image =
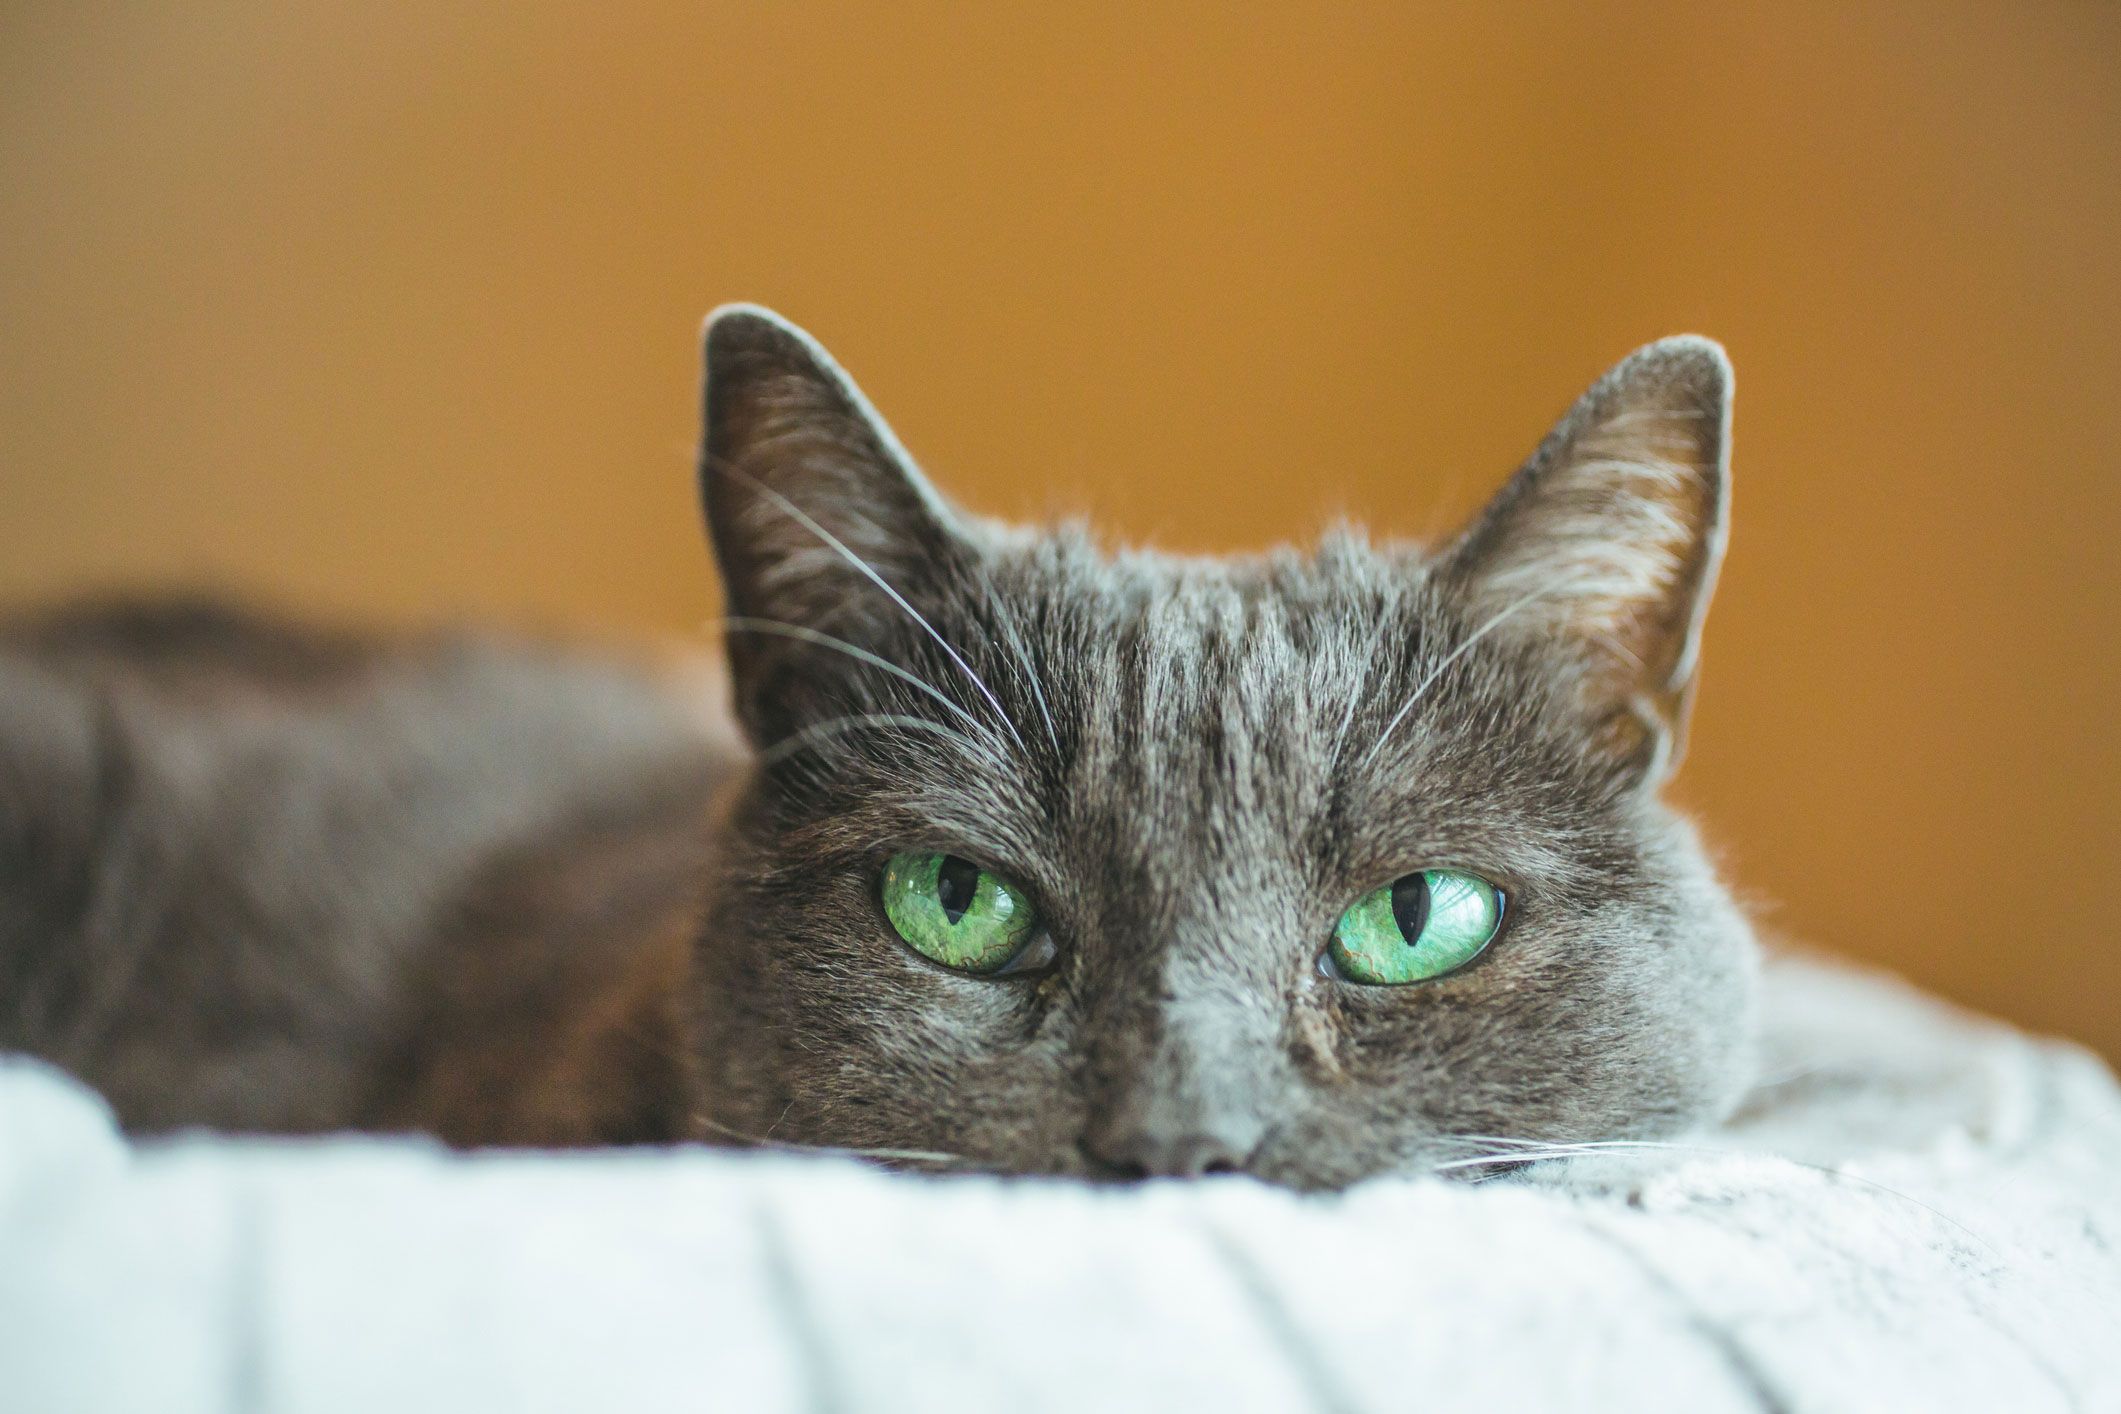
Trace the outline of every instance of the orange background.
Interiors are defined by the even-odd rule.
[[[2121,810],[2114,718],[2121,565],[2121,11],[2106,3],[1417,6],[550,4],[96,6],[12,0],[0,28],[0,601],[116,582],[219,581],[332,612],[400,620],[470,612],[640,632],[693,631],[714,609],[690,488],[697,318],[731,297],[773,302],[834,346],[941,482],[976,508],[1014,514],[1087,509],[1116,532],[1201,549],[1305,537],[1343,509],[1393,533],[1436,532],[1470,510],[1601,367],[1647,337],[1693,327],[1726,340],[1739,368],[1736,521],[1683,792],[1773,926],[1904,970],[1946,993],[2121,1054],[2121,957],[2107,903]]]

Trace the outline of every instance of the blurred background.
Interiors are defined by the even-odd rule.
[[[1589,380],[1639,341],[1690,328],[1724,339],[1739,368],[1734,546],[1710,627],[1692,756],[1678,788],[1771,928],[1898,969],[1954,998],[2121,1054],[2121,956],[2105,903],[2121,837],[2121,757],[2113,734],[2121,564],[2121,8],[2105,3],[1394,5],[469,4],[0,2],[0,606],[113,585],[216,583],[336,616],[397,623],[470,615],[631,635],[693,635],[716,608],[691,490],[698,317],[725,299],[768,301],[821,335],[958,499],[1009,516],[1089,511],[1113,533],[1196,550],[1305,539],[1342,512],[1394,534],[1438,535],[1471,511]]]

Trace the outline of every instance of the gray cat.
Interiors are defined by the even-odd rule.
[[[581,668],[519,652],[470,689],[375,651],[362,675],[297,699],[367,723],[377,673],[484,745],[438,789],[409,770],[406,788],[433,808],[407,824],[371,798],[336,805],[350,837],[411,836],[328,872],[359,922],[371,893],[479,906],[409,907],[351,963],[296,927],[278,937],[284,880],[246,876],[248,954],[225,985],[282,1003],[231,1041],[212,968],[193,965],[169,1005],[101,995],[94,1025],[34,981],[102,955],[41,870],[16,870],[14,909],[0,877],[0,952],[43,1030],[0,1016],[0,1043],[54,1055],[51,1034],[96,1039],[63,1055],[143,1128],[193,1121],[265,1128],[410,1127],[466,1142],[593,1142],[678,1135],[867,1151],[905,1164],[1120,1178],[1236,1171],[1307,1189],[1452,1162],[1505,1141],[1657,1138],[1715,1119],[1735,1101],[1750,1062],[1754,944],[1687,827],[1655,797],[1677,759],[1726,522],[1729,365],[1707,340],[1668,339],[1632,355],[1589,391],[1469,530],[1436,555],[1334,535],[1314,553],[1213,560],[1100,549],[1080,531],[1028,532],[966,518],[935,494],[858,391],[810,338],[762,309],[731,307],[709,321],[702,491],[725,582],[736,711],[755,752],[702,823],[721,766],[691,736]],[[362,1022],[333,1029],[331,1103],[234,1105],[228,1096],[275,1091],[240,1055],[312,1053],[338,988],[372,1000]],[[49,784],[0,793],[0,839],[96,839],[101,826]],[[211,952],[219,906],[197,905],[125,955],[167,960]],[[253,815],[314,814],[345,772],[273,776]],[[709,882],[690,953],[654,943],[701,871]],[[103,856],[81,844],[60,872],[93,895]],[[16,725],[14,780],[50,768]],[[542,746],[520,745],[523,701],[544,699]],[[226,706],[185,700],[184,721],[225,726]],[[143,696],[127,649],[96,659]],[[476,809],[504,783],[538,808]],[[301,870],[304,860],[253,850],[245,868]],[[35,647],[17,649],[16,678],[53,671]],[[122,747],[152,760],[163,744],[135,732]],[[356,738],[394,760],[389,727]],[[419,845],[422,830],[456,841],[446,858]],[[399,736],[438,730],[401,710]],[[539,685],[574,672],[572,697]]]
[[[1686,826],[1654,796],[1677,757],[1726,522],[1729,365],[1714,343],[1679,337],[1640,350],[1592,387],[1467,533],[1438,556],[1335,536],[1314,553],[1217,560],[1099,550],[1079,532],[1025,533],[960,516],[933,492],[860,394],[811,339],[763,310],[735,307],[709,321],[703,492],[733,615],[729,645],[740,716],[763,760],[738,799],[699,959],[697,1038],[711,1120],[731,1131],[805,1143],[934,1151],[986,1169],[1129,1176],[1238,1171],[1321,1188],[1463,1155],[1468,1136],[1573,1140],[1666,1135],[1720,1114],[1742,1086],[1749,1049],[1753,955],[1749,933]]]

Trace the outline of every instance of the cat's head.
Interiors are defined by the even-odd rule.
[[[1651,344],[1597,382],[1465,533],[1436,553],[1335,535],[1315,551],[1218,560],[1100,549],[1079,532],[1009,529],[966,516],[937,496],[860,393],[811,338],[763,310],[731,307],[709,321],[702,489],[727,592],[736,704],[760,764],[735,805],[725,880],[699,950],[709,1132],[802,1144],[942,1154],[979,1169],[1127,1176],[1240,1170],[1299,1187],[1336,1187],[1374,1173],[1446,1165],[1509,1140],[1566,1141],[1664,1136],[1719,1114],[1741,1083],[1749,1049],[1752,941],[1685,824],[1656,799],[1682,737],[1703,618],[1725,536],[1730,371],[1719,348],[1697,337]]]

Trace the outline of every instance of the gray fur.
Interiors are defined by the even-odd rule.
[[[647,674],[589,655],[484,634],[389,640],[289,626],[210,603],[91,604],[0,623],[0,1047],[51,1058],[100,1087],[132,1130],[202,1126],[240,1130],[418,1129],[464,1143],[580,1143],[677,1137],[689,1108],[677,1009],[707,844],[701,818],[716,766],[702,731]]]
[[[709,322],[702,489],[729,592],[739,714],[764,756],[732,806],[721,879],[697,955],[698,1046],[711,1131],[805,1144],[942,1152],[980,1169],[1108,1175],[1239,1169],[1298,1187],[1324,1187],[1464,1156],[1466,1135],[1568,1140],[1663,1137],[1721,1114],[1741,1087],[1749,1057],[1753,943],[1690,830],[1654,793],[1675,755],[1725,524],[1728,364],[1705,339],[1653,344],[1597,384],[1464,538],[1435,555],[1337,533],[1314,551],[1214,560],[1100,549],[1080,531],[1021,532],[961,516],[932,491],[852,385],[813,341],[764,310],[732,308]],[[1317,966],[1337,916],[1362,893],[1420,867],[1463,866],[1503,884],[1511,901],[1505,935],[1464,972],[1407,988],[1356,987]],[[947,972],[909,951],[882,916],[876,881],[884,859],[905,848],[943,849],[1012,875],[1032,892],[1052,937],[1051,968],[990,980]]]

